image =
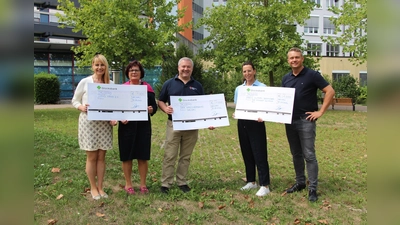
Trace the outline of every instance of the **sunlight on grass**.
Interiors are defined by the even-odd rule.
[[[367,149],[366,144],[367,126],[367,112],[329,111],[318,120],[316,147],[320,170],[319,179],[319,202],[312,204],[307,201],[307,191],[281,196],[281,193],[294,182],[294,171],[283,124],[266,122],[268,141],[268,154],[271,176],[271,193],[263,199],[255,196],[256,190],[242,193],[239,189],[244,183],[245,172],[237,136],[236,120],[230,118],[230,126],[218,128],[212,131],[205,129],[199,131],[199,138],[192,157],[188,178],[192,191],[185,194],[175,187],[166,195],[159,193],[165,134],[166,115],[160,111],[152,117],[153,131],[151,157],[147,182],[151,194],[145,195],[126,196],[123,190],[124,180],[118,153],[117,138],[117,127],[114,128],[114,148],[106,154],[107,164],[105,182],[105,188],[110,198],[95,202],[84,189],[89,187],[85,172],[85,154],[79,147],[77,139],[78,111],[74,109],[34,110],[34,224],[47,224],[48,219],[56,219],[61,224],[273,224],[292,224],[298,220],[302,223],[319,224],[318,220],[325,220],[332,224],[367,224]],[[134,161],[132,180],[137,191],[139,184],[139,179],[136,162]],[[61,168],[59,173],[50,172],[53,167]],[[233,109],[228,108],[228,115],[232,115]],[[55,198],[60,194],[64,194],[61,200]]]

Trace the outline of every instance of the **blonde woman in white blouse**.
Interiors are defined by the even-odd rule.
[[[78,135],[80,149],[85,150],[87,155],[86,162],[86,171],[90,184],[90,192],[93,199],[98,200],[102,197],[107,199],[108,195],[103,191],[103,183],[105,172],[105,160],[106,150],[112,149],[113,141],[113,128],[117,123],[117,121],[96,121],[87,119],[87,110],[88,106],[87,97],[87,83],[104,83],[106,84],[113,83],[109,78],[109,67],[106,58],[100,54],[96,54],[92,61],[92,66],[93,74],[83,79],[79,82],[74,94],[72,101],[73,106],[81,112],[79,116]]]

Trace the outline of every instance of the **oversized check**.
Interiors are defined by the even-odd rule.
[[[291,124],[293,107],[295,90],[294,88],[272,87],[248,86],[240,86],[238,90],[237,103],[236,102],[235,117],[236,119],[257,120],[260,118],[266,121],[277,122]]]
[[[88,105],[89,103],[88,112],[88,120],[119,120],[142,121],[148,121],[147,98],[147,87],[144,85],[128,85],[108,84],[88,83]]]
[[[211,95],[204,95],[182,96],[170,96],[171,105],[173,108],[172,118],[173,126],[173,130],[189,130],[207,128],[211,126],[216,127],[229,126],[229,122],[224,94],[215,94]]]

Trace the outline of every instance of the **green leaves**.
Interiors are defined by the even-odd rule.
[[[327,38],[327,41],[332,44],[338,44],[343,46],[343,52],[349,53],[353,53],[352,62],[357,65],[364,63],[367,59],[367,0],[347,0],[340,8],[336,7],[329,9],[340,17],[332,17],[331,20],[335,27],[335,34],[341,32],[342,34],[337,37],[331,37]]]
[[[167,3],[163,0],[150,1],[136,0],[122,0],[118,1],[110,0],[80,0],[80,7],[76,8],[73,3],[68,0],[59,0],[60,4],[59,9],[64,11],[65,16],[59,15],[60,21],[70,26],[74,26],[74,31],[77,32],[81,31],[88,38],[77,47],[72,48],[78,57],[78,65],[89,65],[94,54],[99,52],[105,55],[113,69],[123,69],[129,62],[134,59],[140,60],[147,68],[161,63],[162,55],[173,49],[172,43],[176,41],[175,33],[182,29],[175,24],[179,17],[172,13],[173,6],[178,1],[172,1]]]
[[[343,97],[352,98],[354,102],[355,101],[356,101],[360,94],[360,89],[357,81],[354,77],[349,75],[350,76],[342,76],[338,81],[334,81],[332,85],[336,92],[335,97],[339,98]]]
[[[292,47],[299,47],[303,42],[300,35],[296,33],[295,24],[302,24],[308,18],[314,4],[300,0],[278,1],[229,0],[225,6],[221,5],[210,9],[205,10],[203,19],[201,19],[197,27],[204,26],[210,31],[210,36],[201,43],[206,44],[210,44],[214,45],[215,49],[207,48],[201,55],[213,59],[216,67],[222,72],[229,72],[233,70],[239,71],[242,63],[249,60],[255,64],[258,72],[257,77],[259,80],[272,86],[276,83],[273,76],[275,71],[287,71],[286,55],[288,50]],[[285,73],[280,73],[281,78]]]

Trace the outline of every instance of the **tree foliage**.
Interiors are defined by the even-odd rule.
[[[335,26],[335,34],[342,33],[336,37],[328,37],[327,41],[332,44],[337,44],[343,47],[343,52],[350,52],[354,53],[351,59],[355,65],[364,63],[367,59],[367,0],[346,0],[342,6],[338,7],[333,7],[329,10],[340,16],[336,17],[331,17],[330,19]],[[344,29],[342,29],[344,25]]]
[[[80,45],[72,49],[76,54],[79,65],[88,65],[93,56],[97,53],[105,55],[113,69],[123,69],[131,60],[135,59],[140,60],[142,64],[148,67],[158,64],[162,61],[162,56],[173,51],[176,40],[175,33],[181,31],[183,26],[177,26],[177,20],[182,17],[183,10],[173,16],[172,10],[177,1],[155,0],[79,0],[80,6],[76,7],[70,0],[59,0],[59,9],[63,11],[64,15],[58,14],[60,22],[65,24],[61,26],[72,26],[75,33],[80,31],[88,38],[85,40],[81,40]]]
[[[335,97],[338,98],[352,98],[355,103],[360,94],[360,90],[357,79],[356,80],[353,76],[349,75],[350,76],[344,76],[340,77],[338,81],[333,81],[333,85],[332,85],[335,91]]]
[[[229,0],[226,4],[208,9],[204,11],[204,16],[196,26],[204,26],[210,32],[210,36],[206,38],[201,42],[207,47],[200,54],[207,60],[213,60],[216,67],[221,73],[232,71],[240,71],[242,63],[249,60],[253,62],[256,66],[258,79],[272,86],[276,83],[276,79],[273,74],[277,71],[281,71],[279,75],[282,76],[290,69],[287,64],[287,51],[292,47],[301,47],[303,43],[301,36],[296,31],[296,24],[304,24],[305,19],[309,18],[310,13],[314,5],[311,1],[295,0],[265,0],[261,1],[247,0]],[[315,69],[315,61],[307,59],[305,65]]]

